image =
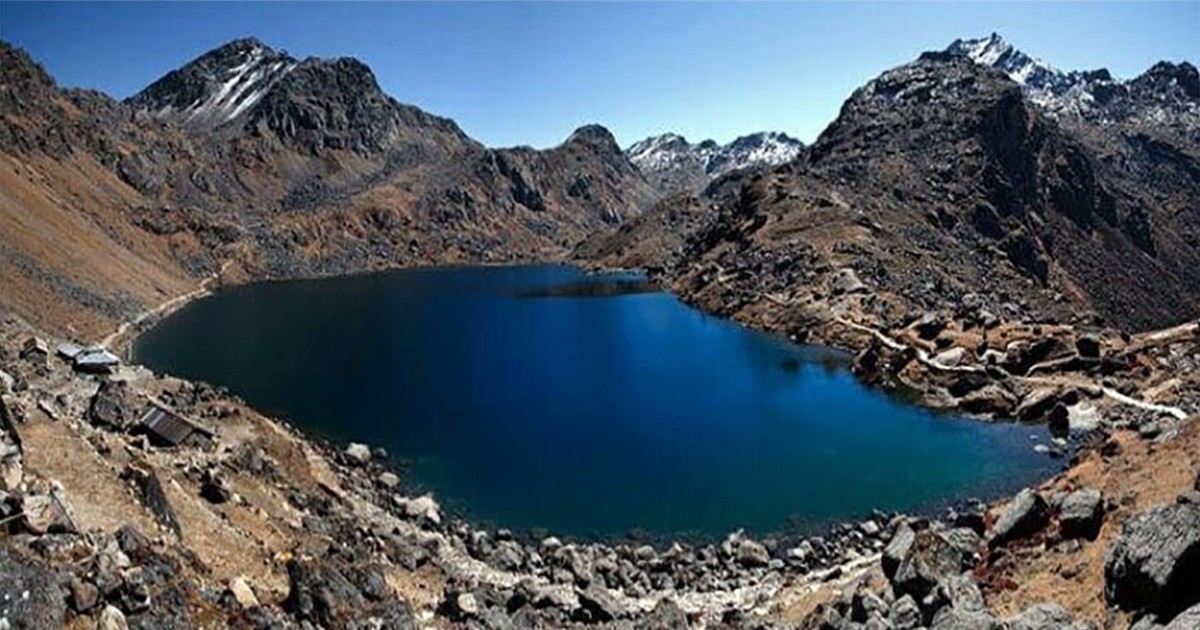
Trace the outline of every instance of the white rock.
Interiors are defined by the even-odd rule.
[[[360,465],[365,464],[371,460],[372,454],[370,449],[367,445],[359,443],[351,443],[345,450],[346,455],[353,461]]]
[[[960,366],[968,354],[965,348],[959,347],[955,347],[946,350],[933,357],[932,361],[941,366],[950,368]]]
[[[479,606],[477,601],[473,594],[469,593],[462,593],[457,596],[456,601],[457,608],[464,614],[470,616],[476,616],[479,612]]]
[[[244,609],[252,608],[259,605],[259,601],[251,587],[243,577],[236,577],[230,581],[228,587],[230,592],[240,607]]]
[[[441,523],[440,512],[440,507],[434,499],[428,495],[420,497],[408,500],[404,506],[405,512],[410,518],[425,519],[435,524]]]
[[[128,630],[128,625],[124,614],[118,609],[111,605],[107,605],[100,614],[97,625],[97,630]]]
[[[393,489],[399,485],[400,481],[399,477],[395,474],[391,472],[384,472],[378,476],[378,482],[383,486],[389,489]]]

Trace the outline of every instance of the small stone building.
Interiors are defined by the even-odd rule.
[[[164,447],[185,445],[203,447],[210,445],[214,436],[212,432],[196,424],[162,403],[153,400],[138,423],[138,429],[148,436],[152,444]]]

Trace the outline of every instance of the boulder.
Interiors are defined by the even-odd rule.
[[[968,352],[965,348],[959,347],[954,347],[943,351],[932,357],[932,362],[942,367],[949,368],[953,368],[962,365],[968,356]]]
[[[578,592],[578,599],[583,617],[582,621],[589,623],[608,623],[620,616],[621,610],[615,598],[606,589],[593,585]]]
[[[850,268],[843,268],[835,271],[832,276],[830,282],[830,288],[834,295],[841,295],[852,294],[866,291],[867,287],[858,277],[855,271]]]
[[[0,545],[0,595],[3,599],[0,609],[0,625],[17,629],[63,628],[66,616],[66,602],[56,582],[55,575],[41,565],[25,560],[9,552],[6,545]]]
[[[955,508],[951,520],[952,524],[957,528],[965,528],[969,529],[979,536],[985,535],[986,529],[986,518],[987,506],[981,502],[977,501],[973,501],[962,506]]]
[[[928,341],[933,340],[945,329],[947,322],[936,313],[930,312],[926,312],[918,321],[914,323],[913,327],[919,338]]]
[[[436,501],[429,495],[425,495],[417,498],[407,500],[404,505],[404,512],[407,517],[420,521],[425,521],[435,525],[441,523],[440,507]]]
[[[1146,610],[1167,619],[1200,601],[1200,518],[1200,506],[1192,504],[1175,504],[1155,508],[1127,520],[1120,535],[1110,550],[1105,565],[1105,594],[1108,602],[1127,610]]]
[[[1195,630],[1200,627],[1200,604],[1197,604],[1174,617],[1165,627],[1164,630]]]
[[[385,488],[390,489],[396,488],[400,482],[400,478],[395,473],[389,472],[384,472],[379,475],[378,480],[379,484]]]
[[[893,578],[900,564],[908,554],[915,538],[915,532],[909,524],[901,523],[885,548],[880,561],[885,575],[889,580]]]
[[[958,404],[961,409],[968,413],[993,415],[999,417],[1007,417],[1012,415],[1016,405],[1016,401],[1013,395],[1005,388],[996,384],[990,384],[982,388],[967,394],[960,399]]]
[[[921,627],[923,619],[921,611],[915,599],[910,595],[904,595],[894,601],[890,608],[889,619],[896,630],[914,630]]]
[[[235,602],[243,609],[253,608],[259,605],[259,601],[253,590],[247,581],[242,577],[236,577],[229,582],[228,589]]]
[[[1102,343],[1100,337],[1095,334],[1088,333],[1079,336],[1075,342],[1076,350],[1080,357],[1098,359],[1101,355]]]
[[[948,606],[965,611],[982,612],[986,609],[983,596],[976,581],[968,575],[960,574],[944,578],[938,585],[938,598]]]
[[[1068,438],[1070,431],[1070,413],[1067,407],[1061,402],[1057,402],[1053,407],[1047,417],[1047,425],[1049,432],[1053,437],[1060,438]]]
[[[123,474],[125,478],[132,480],[140,491],[140,498],[143,503],[162,525],[177,533],[182,532],[175,512],[156,473],[150,469],[144,470],[134,466],[128,466]]]
[[[124,614],[117,608],[111,605],[107,605],[102,611],[99,616],[97,626],[97,630],[128,630],[128,624]]]
[[[1059,400],[1059,389],[1055,387],[1041,387],[1032,390],[1022,398],[1015,412],[1016,419],[1022,423],[1035,424],[1047,421],[1049,414]]]
[[[371,450],[367,445],[359,443],[351,443],[345,450],[345,454],[349,462],[358,465],[365,465],[371,460],[372,456]]]
[[[891,578],[892,585],[898,595],[910,594],[919,601],[923,599],[942,582],[953,577],[960,575],[968,565],[967,558],[941,535],[929,529],[925,529],[915,533],[911,543]]]
[[[283,606],[299,619],[319,623],[326,627],[343,627],[348,620],[354,618],[361,613],[366,603],[359,590],[332,564],[326,561],[293,559],[286,563],[290,590]]]
[[[936,613],[930,626],[930,630],[1004,630],[1003,624],[986,612],[961,610],[951,607],[944,607]]]
[[[639,620],[639,627],[648,630],[688,630],[691,626],[688,621],[687,616],[674,601],[668,598],[661,598],[652,611]]]
[[[989,545],[993,547],[1002,546],[1012,541],[1029,537],[1042,530],[1049,523],[1050,511],[1045,499],[1032,489],[1025,489],[1020,492],[1006,507],[994,524]]]
[[[98,588],[90,582],[86,581],[72,575],[68,587],[68,601],[72,610],[78,613],[85,613],[96,607],[100,599],[100,593]]]
[[[22,498],[22,524],[27,531],[36,535],[43,535],[51,533],[66,533],[73,532],[75,528],[68,512],[61,498],[53,494],[31,494]]]
[[[1029,607],[1017,615],[1005,620],[1005,630],[1085,630],[1088,626],[1074,623],[1071,615],[1059,605],[1050,603],[1041,603]]]
[[[232,498],[233,494],[232,490],[224,478],[209,470],[204,476],[201,486],[200,494],[205,499],[211,503],[218,504],[223,504],[227,502]]]
[[[1104,503],[1102,494],[1099,490],[1091,489],[1081,489],[1068,494],[1063,500],[1059,512],[1060,532],[1063,538],[1086,538],[1093,541],[1098,534],[1104,517]]]
[[[770,554],[765,546],[749,538],[741,538],[736,545],[736,556],[739,563],[747,567],[757,567],[766,566],[770,561]]]
[[[480,612],[480,606],[476,597],[471,592],[463,592],[456,595],[453,601],[455,613],[462,617],[470,617],[477,616]]]
[[[138,405],[135,397],[128,385],[125,381],[104,380],[91,401],[87,414],[88,421],[95,425],[119,431],[125,430],[134,424],[138,419]]]

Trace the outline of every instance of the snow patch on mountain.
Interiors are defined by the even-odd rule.
[[[1125,81],[1115,79],[1107,69],[1063,72],[1019,50],[996,33],[985,38],[956,40],[946,49],[946,53],[964,57],[980,65],[1000,70],[1021,86],[1027,98],[1053,117],[1076,117],[1099,123],[1111,122],[1115,120],[1138,120],[1163,124],[1193,126],[1200,120],[1200,106],[1197,102],[1198,83],[1195,67],[1186,62],[1176,64],[1161,62],[1138,77]]]
[[[694,145],[681,135],[668,133],[648,138],[633,144],[626,151],[627,156],[645,175],[655,177],[668,184],[683,184],[699,185],[728,173],[747,168],[781,164],[795,159],[804,146],[800,141],[778,132],[761,132],[741,137],[723,146],[709,139]]]
[[[131,99],[132,103],[148,111],[157,118],[170,120],[191,126],[218,126],[237,118],[260,101],[277,82],[298,66],[299,62],[252,39],[234,41],[210,52],[184,67],[172,72]]]

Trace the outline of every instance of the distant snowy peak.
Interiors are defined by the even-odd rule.
[[[298,66],[299,62],[282,52],[274,50],[251,38],[234,41],[207,53],[179,69],[172,71],[130,99],[130,104],[150,112],[156,117],[196,127],[216,127],[236,118],[258,103],[277,82]]]
[[[1101,123],[1117,120],[1141,120],[1171,124],[1194,125],[1200,118],[1200,106],[1197,95],[1200,90],[1196,68],[1187,62],[1176,64],[1161,61],[1139,77],[1126,81],[1116,80],[1107,69],[1063,72],[1017,49],[997,34],[993,33],[987,38],[955,40],[946,50],[948,54],[967,58],[980,65],[1000,70],[1021,86],[1028,99],[1053,116],[1074,116]]]
[[[709,139],[693,145],[682,136],[671,133],[651,137],[631,145],[626,151],[629,158],[646,176],[658,179],[660,183],[669,187],[702,187],[707,181],[733,171],[752,167],[782,164],[796,158],[804,146],[800,141],[778,132],[761,132],[741,137],[723,146]]]

